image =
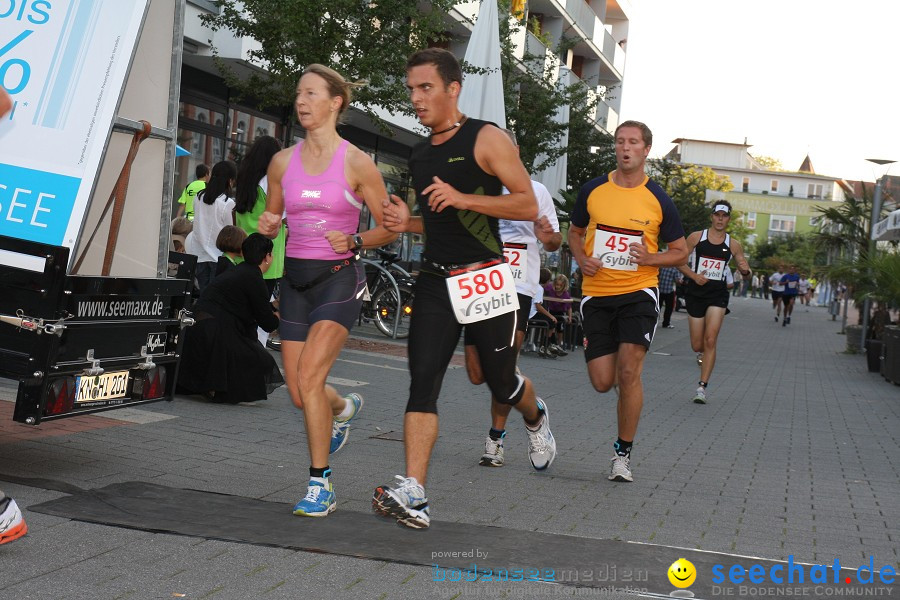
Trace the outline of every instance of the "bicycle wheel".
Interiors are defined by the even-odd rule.
[[[397,294],[393,287],[384,287],[377,291],[372,301],[374,308],[374,320],[377,327],[385,336],[392,337],[395,324],[395,319],[399,307],[400,315],[396,337],[400,339],[408,337],[414,296],[413,286],[401,284],[399,288],[400,300],[398,304]]]

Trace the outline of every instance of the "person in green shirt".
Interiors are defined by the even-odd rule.
[[[189,221],[193,221],[194,215],[194,209],[193,205],[196,195],[205,188],[210,176],[210,170],[208,166],[204,164],[197,164],[195,171],[196,180],[187,185],[182,194],[178,200],[179,207],[176,216],[186,216]]]
[[[269,163],[275,154],[283,148],[275,137],[263,135],[256,138],[241,161],[236,180],[235,211],[235,224],[249,234],[257,232],[259,218],[265,208],[267,192],[267,180],[266,175]],[[283,276],[285,249],[286,229],[283,223],[278,234],[273,240],[274,245],[272,263],[264,277],[270,292],[274,291],[275,283]]]
[[[272,157],[283,148],[281,143],[272,136],[264,135],[256,138],[242,159],[239,167],[236,181],[235,210],[235,224],[249,234],[256,233],[260,216],[265,210],[267,195],[267,170]],[[272,262],[268,270],[264,273],[263,277],[271,295],[275,290],[276,284],[284,274],[285,248],[287,231],[283,222],[277,235],[273,240]],[[276,350],[280,350],[280,337],[277,330],[270,333],[267,346]]]

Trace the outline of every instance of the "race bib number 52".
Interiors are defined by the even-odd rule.
[[[639,266],[631,260],[628,252],[631,243],[641,243],[643,232],[638,230],[633,230],[597,224],[592,256],[600,260],[603,268],[628,271],[636,271]]]
[[[519,306],[513,275],[507,263],[501,263],[494,266],[449,277],[446,281],[455,317],[460,324],[469,324],[517,310]]]
[[[507,242],[503,244],[503,251],[513,276],[514,282],[519,283],[524,283],[527,279],[527,254],[528,248],[527,244]]]

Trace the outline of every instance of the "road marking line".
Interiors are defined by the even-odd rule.
[[[408,368],[400,368],[386,365],[382,364],[377,364],[359,361],[338,358],[337,361],[360,365],[369,366],[378,368],[383,369],[395,370],[404,372],[408,372]]]

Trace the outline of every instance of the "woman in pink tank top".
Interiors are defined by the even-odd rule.
[[[342,397],[325,381],[358,315],[365,281],[361,263],[356,259],[359,249],[383,246],[397,237],[382,226],[382,202],[388,198],[383,180],[371,157],[340,137],[335,126],[350,103],[350,86],[338,72],[318,64],[308,66],[298,84],[295,107],[299,122],[307,130],[305,140],[274,155],[267,172],[268,192],[265,212],[259,218],[259,232],[274,238],[286,214],[288,231],[284,276],[281,282],[280,310],[283,362],[286,381],[293,403],[303,410],[310,454],[310,479],[305,497],[292,509],[295,515],[324,517],[336,508],[334,490],[330,480],[329,455],[342,448],[347,439],[351,420],[358,414],[364,400],[357,393]],[[377,226],[358,235],[361,205],[366,204]]]

